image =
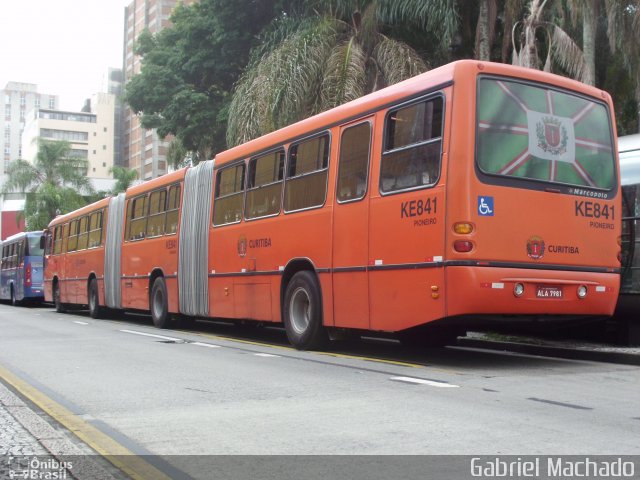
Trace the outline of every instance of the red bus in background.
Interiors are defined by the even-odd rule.
[[[104,308],[150,310],[155,325],[166,328],[173,316],[243,319],[284,324],[290,342],[299,349],[322,346],[330,330],[391,332],[411,341],[446,342],[466,328],[479,328],[487,321],[561,320],[578,315],[612,315],[619,289],[620,189],[611,98],[605,92],[559,76],[501,64],[461,61],[435,69],[218,154],[214,159],[131,188],[124,194],[55,219],[49,227],[53,248],[48,254],[45,296],[60,305],[67,303],[88,304],[94,316]],[[95,248],[96,260],[89,260],[90,249],[74,249],[73,225],[97,211],[104,211],[108,219],[103,245]],[[92,298],[91,272],[95,272],[98,294]]]

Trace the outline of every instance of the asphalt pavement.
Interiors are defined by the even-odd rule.
[[[193,331],[153,329],[149,317],[128,315],[122,319],[94,320],[84,313],[58,314],[47,308],[16,308],[0,304],[0,379],[14,397],[26,400],[45,422],[56,427],[82,451],[117,457],[131,455],[158,459],[155,466],[176,479],[182,471],[197,478],[193,460],[181,455],[577,455],[589,454],[640,455],[640,367],[464,348],[408,350],[391,343],[336,344],[325,352],[300,352],[289,347],[280,329],[245,329],[212,322],[198,322]],[[0,436],[0,448],[25,437],[25,448],[36,448],[43,443],[22,432],[12,437]],[[19,426],[3,402],[0,417],[1,424]],[[114,463],[122,471],[139,467]]]

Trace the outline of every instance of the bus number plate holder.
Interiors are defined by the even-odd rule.
[[[563,291],[561,287],[557,286],[544,286],[538,285],[536,288],[536,298],[553,299],[563,299]]]

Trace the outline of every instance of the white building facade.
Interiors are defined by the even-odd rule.
[[[7,82],[4,89],[0,91],[0,97],[4,102],[4,109],[1,119],[2,130],[0,138],[0,150],[3,154],[3,160],[0,164],[0,175],[6,171],[9,163],[17,159],[22,158],[21,141],[22,134],[26,124],[28,113],[34,109],[42,108],[49,109],[58,109],[58,95],[43,94],[37,93],[37,85],[29,83],[15,82]]]
[[[97,93],[92,97],[90,112],[70,112],[44,108],[35,108],[29,113],[22,137],[22,158],[27,161],[34,162],[38,151],[38,138],[49,140],[64,140],[69,142],[71,147],[70,155],[87,160],[88,166],[87,177],[94,179],[101,179],[112,178],[110,171],[114,163],[114,135],[115,95],[107,93]]]

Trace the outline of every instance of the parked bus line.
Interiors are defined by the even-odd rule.
[[[332,332],[371,331],[398,334],[406,341],[444,342],[463,330],[495,322],[560,321],[582,315],[612,315],[619,291],[621,198],[612,103],[608,93],[560,76],[501,64],[462,60],[427,72],[218,154],[214,159],[129,188],[127,192],[54,219],[48,227],[44,295],[61,312],[68,305],[87,305],[94,318],[106,309],[150,311],[155,326],[168,327],[173,318],[209,317],[283,323],[291,343],[298,348],[319,348]]]

